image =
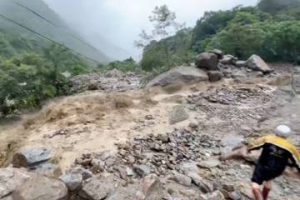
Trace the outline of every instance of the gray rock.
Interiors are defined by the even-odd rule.
[[[218,66],[219,60],[217,55],[213,53],[209,53],[205,52],[206,53],[201,53],[196,60],[195,64],[199,69],[214,70],[219,70]]]
[[[143,176],[142,177],[147,175],[151,173],[151,170],[149,166],[145,165],[133,165],[133,169],[139,176]]]
[[[14,167],[22,167],[26,168],[40,163],[48,160],[52,158],[52,154],[50,149],[46,147],[35,147],[31,148],[27,148],[22,150],[14,155],[12,163]]]
[[[242,200],[243,198],[242,194],[238,191],[234,191],[228,194],[228,195],[231,200]]]
[[[50,163],[42,163],[38,165],[36,165],[32,168],[30,169],[34,170],[34,172],[50,177],[57,178],[61,175],[62,175],[62,171],[60,167],[58,165]]]
[[[0,199],[11,199],[34,200],[45,200],[43,199],[52,200],[67,200],[68,191],[65,185],[60,181],[53,179],[51,179],[33,172],[29,172],[23,169],[3,168],[5,169],[0,169]]]
[[[237,60],[239,61],[235,61],[237,62],[235,63],[237,67],[239,67],[240,68],[245,66],[246,65],[246,61]]]
[[[155,200],[162,199],[163,192],[162,189],[162,185],[157,175],[153,174],[149,174],[142,180],[141,187],[141,191],[138,192],[138,196],[140,197],[142,196],[144,200]]]
[[[22,169],[6,168],[2,168],[4,169],[0,169],[0,199],[1,199],[10,194],[30,179],[30,175],[26,170]]]
[[[126,187],[120,187],[113,191],[111,195],[104,200],[127,200],[136,199],[136,191],[139,189],[137,185],[136,184],[132,184]]]
[[[213,158],[210,159],[205,161],[202,161],[199,163],[198,164],[199,167],[209,169],[217,167],[222,163],[217,159]]]
[[[209,71],[208,73],[209,81],[211,82],[215,82],[220,81],[223,77],[224,76],[222,72],[220,71]]]
[[[59,177],[59,179],[63,181],[66,185],[70,191],[74,191],[81,187],[81,186],[83,179],[81,174],[66,174]]]
[[[208,80],[208,78],[207,74],[203,71],[199,69],[192,67],[184,66],[180,66],[182,67],[177,67],[172,69],[169,71],[162,74],[158,76],[148,83],[146,87],[148,88],[156,86],[167,86],[176,83],[180,82],[183,83],[194,83]]]
[[[79,166],[76,167],[71,169],[70,169],[68,173],[73,174],[77,174],[77,173],[82,175],[83,180],[85,180],[89,179],[93,177],[93,173],[90,171],[83,168]]]
[[[180,163],[182,164],[179,166],[180,170],[181,170],[185,173],[191,172],[195,172],[198,173],[199,171],[199,169],[197,165],[199,163],[191,161],[189,162]]]
[[[202,199],[205,200],[225,200],[225,198],[223,194],[218,190],[216,191],[215,192],[203,195],[201,195]]]
[[[300,94],[300,75],[298,74],[294,75],[293,74],[292,83],[293,88],[297,94]]]
[[[178,183],[185,186],[191,186],[192,182],[192,179],[188,176],[182,174],[178,174],[178,173],[174,175],[174,180]]]
[[[175,106],[171,112],[169,117],[169,121],[171,125],[175,124],[179,122],[187,120],[189,118],[189,114],[188,114],[183,106]]]
[[[222,59],[223,59],[224,53],[224,52],[218,49],[214,49],[214,50],[209,51],[209,53],[213,53],[216,54],[219,60]]]
[[[191,178],[193,183],[199,187],[201,191],[205,193],[209,193],[213,192],[213,188],[214,189],[212,184],[208,181],[207,181],[201,177],[198,173],[192,172],[190,172],[186,175],[189,176]]]
[[[111,193],[113,191],[118,187],[118,183],[114,176],[111,176],[104,178],[100,176],[95,176],[97,177],[94,177],[89,181],[85,184],[83,186],[79,192],[79,196],[83,198],[83,199],[92,200],[102,200],[107,198]]]
[[[225,55],[221,61],[220,59],[220,63],[221,63],[225,65],[235,65],[236,64],[237,58],[231,55]]]
[[[256,71],[260,71],[264,73],[269,73],[273,71],[274,70],[271,70],[269,66],[267,64],[260,56],[256,55],[252,55],[246,62],[246,67],[250,68],[251,69]]]

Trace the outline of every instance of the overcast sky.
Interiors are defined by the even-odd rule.
[[[188,27],[193,27],[198,19],[203,15],[205,11],[230,9],[238,5],[252,5],[256,4],[258,0],[44,0],[45,2],[71,25],[86,34],[92,35],[99,34],[108,40],[128,51],[133,55],[137,55],[139,51],[134,47],[133,43],[137,38],[142,29],[151,30],[151,25],[148,18],[155,6],[166,4],[171,10],[176,12],[177,16],[177,21],[186,23]]]

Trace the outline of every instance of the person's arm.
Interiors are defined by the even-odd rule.
[[[263,147],[266,141],[266,138],[264,137],[262,137],[250,143],[247,147],[247,151],[250,152],[254,150],[258,150]]]

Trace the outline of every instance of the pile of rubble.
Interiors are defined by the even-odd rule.
[[[96,73],[81,75],[75,77],[71,79],[70,84],[71,89],[69,90],[73,93],[76,93],[91,90],[100,90],[106,92],[123,92],[140,89],[141,85],[140,83],[141,77],[135,74],[130,72],[124,73],[118,70],[114,69],[114,70],[109,71],[106,73]]]
[[[118,144],[118,152],[115,157],[106,152],[93,155],[84,155],[80,158],[76,160],[76,164],[78,164],[94,173],[107,172],[111,173],[115,172],[121,176],[121,178],[127,179],[127,176],[132,178],[137,177],[142,177],[148,174],[153,173],[157,174],[158,176],[171,174],[173,170],[181,173],[180,164],[185,162],[192,161],[199,162],[208,157],[214,155],[220,155],[220,142],[207,135],[196,134],[197,124],[190,124],[192,128],[185,130],[176,130],[171,133],[163,135],[150,135],[143,137],[136,137],[132,142],[125,144]]]
[[[199,119],[199,125],[205,133],[213,134],[215,138],[219,135],[223,135],[225,132],[233,134],[245,135],[249,136],[249,135],[260,131],[259,123],[267,116],[273,104],[274,95],[270,89],[258,86],[253,87],[233,87],[229,88],[224,87],[211,89],[206,92],[195,93],[187,97],[188,108],[192,111],[197,113],[197,116],[203,116],[201,121]]]
[[[256,87],[242,87],[230,88],[226,87],[214,89],[210,89],[209,91],[191,95],[188,98],[188,103],[192,104],[196,104],[200,101],[204,99],[209,102],[213,103],[217,103],[225,105],[247,105],[254,104],[258,103],[263,104],[267,103],[271,101],[271,95],[266,92],[268,92],[267,88],[266,88],[258,86]]]

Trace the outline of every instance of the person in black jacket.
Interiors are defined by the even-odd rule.
[[[300,174],[300,154],[294,145],[293,145],[285,139],[291,134],[291,129],[287,126],[281,125],[276,128],[276,136],[269,136],[263,137],[258,139],[252,143],[247,147],[248,153],[254,150],[263,149],[260,157],[256,166],[251,180],[252,182],[252,191],[254,196],[256,200],[267,200],[272,187],[272,180],[282,175],[285,170],[287,166],[296,168]],[[260,185],[264,186],[262,192],[260,189]]]

